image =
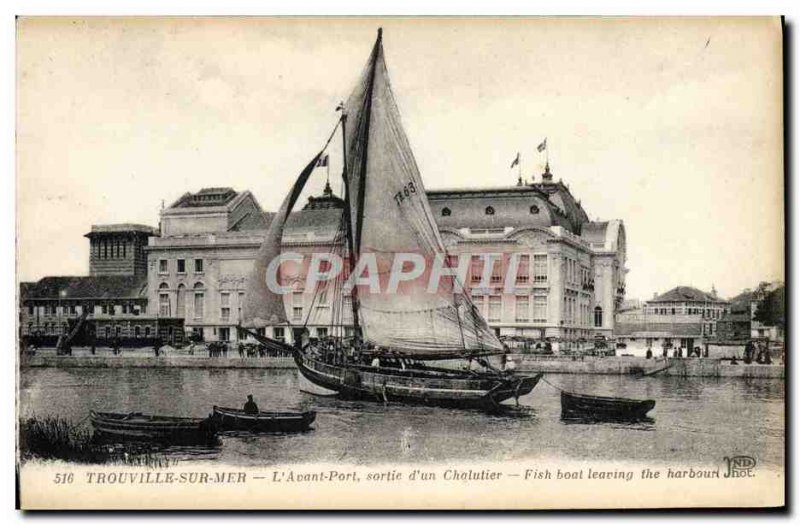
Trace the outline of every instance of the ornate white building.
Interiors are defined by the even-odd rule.
[[[428,190],[428,198],[449,253],[472,257],[466,284],[477,307],[500,335],[535,340],[550,339],[557,350],[571,350],[592,342],[596,336],[612,336],[616,311],[624,298],[626,242],[624,225],[618,220],[593,223],[562,181],[554,182],[548,166],[540,182],[503,188]],[[187,329],[201,333],[206,340],[232,340],[240,336],[237,331],[251,264],[272,214],[263,212],[252,194],[225,188],[212,188],[186,194],[161,212],[160,236],[151,237],[148,249],[148,310],[153,315],[184,317]],[[284,232],[283,249],[305,254],[330,250],[339,228],[343,202],[328,189],[322,197],[310,199],[303,209],[293,213]],[[287,317],[294,322],[307,322],[313,336],[328,333],[333,309],[326,299],[314,298],[314,290],[304,290],[300,275],[286,301]],[[512,287],[502,285],[513,256],[518,264]],[[494,263],[488,286],[480,288],[480,276],[487,261]],[[273,327],[270,336],[290,341],[292,335],[286,327]],[[343,308],[343,323],[350,323],[349,308]]]

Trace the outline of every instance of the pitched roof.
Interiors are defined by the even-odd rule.
[[[679,286],[647,302],[649,303],[670,302],[727,302],[719,298],[695,288],[686,286]]]
[[[236,223],[230,228],[230,231],[242,231],[265,230],[268,228],[273,216],[276,215],[272,212],[256,212],[252,213],[248,213],[245,215]]]
[[[285,225],[285,234],[303,233],[312,232],[316,235],[333,235],[338,231],[342,220],[343,210],[335,208],[324,208],[322,209],[305,209],[291,213]]]
[[[209,188],[204,188],[195,193],[186,193],[170,207],[174,208],[199,207],[208,207],[223,206],[227,204],[239,194],[230,187],[211,187]]]
[[[52,276],[43,278],[35,283],[20,283],[20,294],[22,299],[86,299],[135,298],[146,297],[147,276]]]

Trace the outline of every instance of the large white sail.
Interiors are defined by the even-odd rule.
[[[446,252],[429,205],[418,168],[402,125],[390,84],[380,34],[358,85],[346,103],[347,187],[355,253],[360,258],[375,256],[380,276],[380,286],[377,292],[366,286],[358,286],[356,291],[362,333],[365,340],[379,346],[418,356],[470,355],[503,352],[503,346],[467,297],[455,290],[455,278],[442,278],[432,293],[427,285],[431,268]],[[424,258],[427,268],[423,275],[398,287],[397,293],[386,289],[394,258],[399,254],[415,254]]]

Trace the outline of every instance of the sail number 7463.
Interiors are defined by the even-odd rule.
[[[413,194],[417,193],[416,185],[412,182],[414,181],[410,181],[402,187],[402,189],[395,194],[394,198],[399,206],[405,199],[409,197]]]

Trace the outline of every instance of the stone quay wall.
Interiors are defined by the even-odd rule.
[[[651,374],[655,376],[768,378],[781,379],[785,378],[785,367],[780,364],[765,365],[757,364],[744,365],[741,361],[735,366],[727,360],[699,358],[646,359],[641,357],[602,357],[538,356],[517,354],[513,356],[519,372],[540,372],[556,374],[630,375],[639,376]],[[289,357],[270,357],[256,358],[188,356],[182,355],[155,356],[154,355],[87,355],[71,356],[39,355],[22,357],[22,367],[103,368],[256,368],[289,369],[296,368],[293,359]]]

